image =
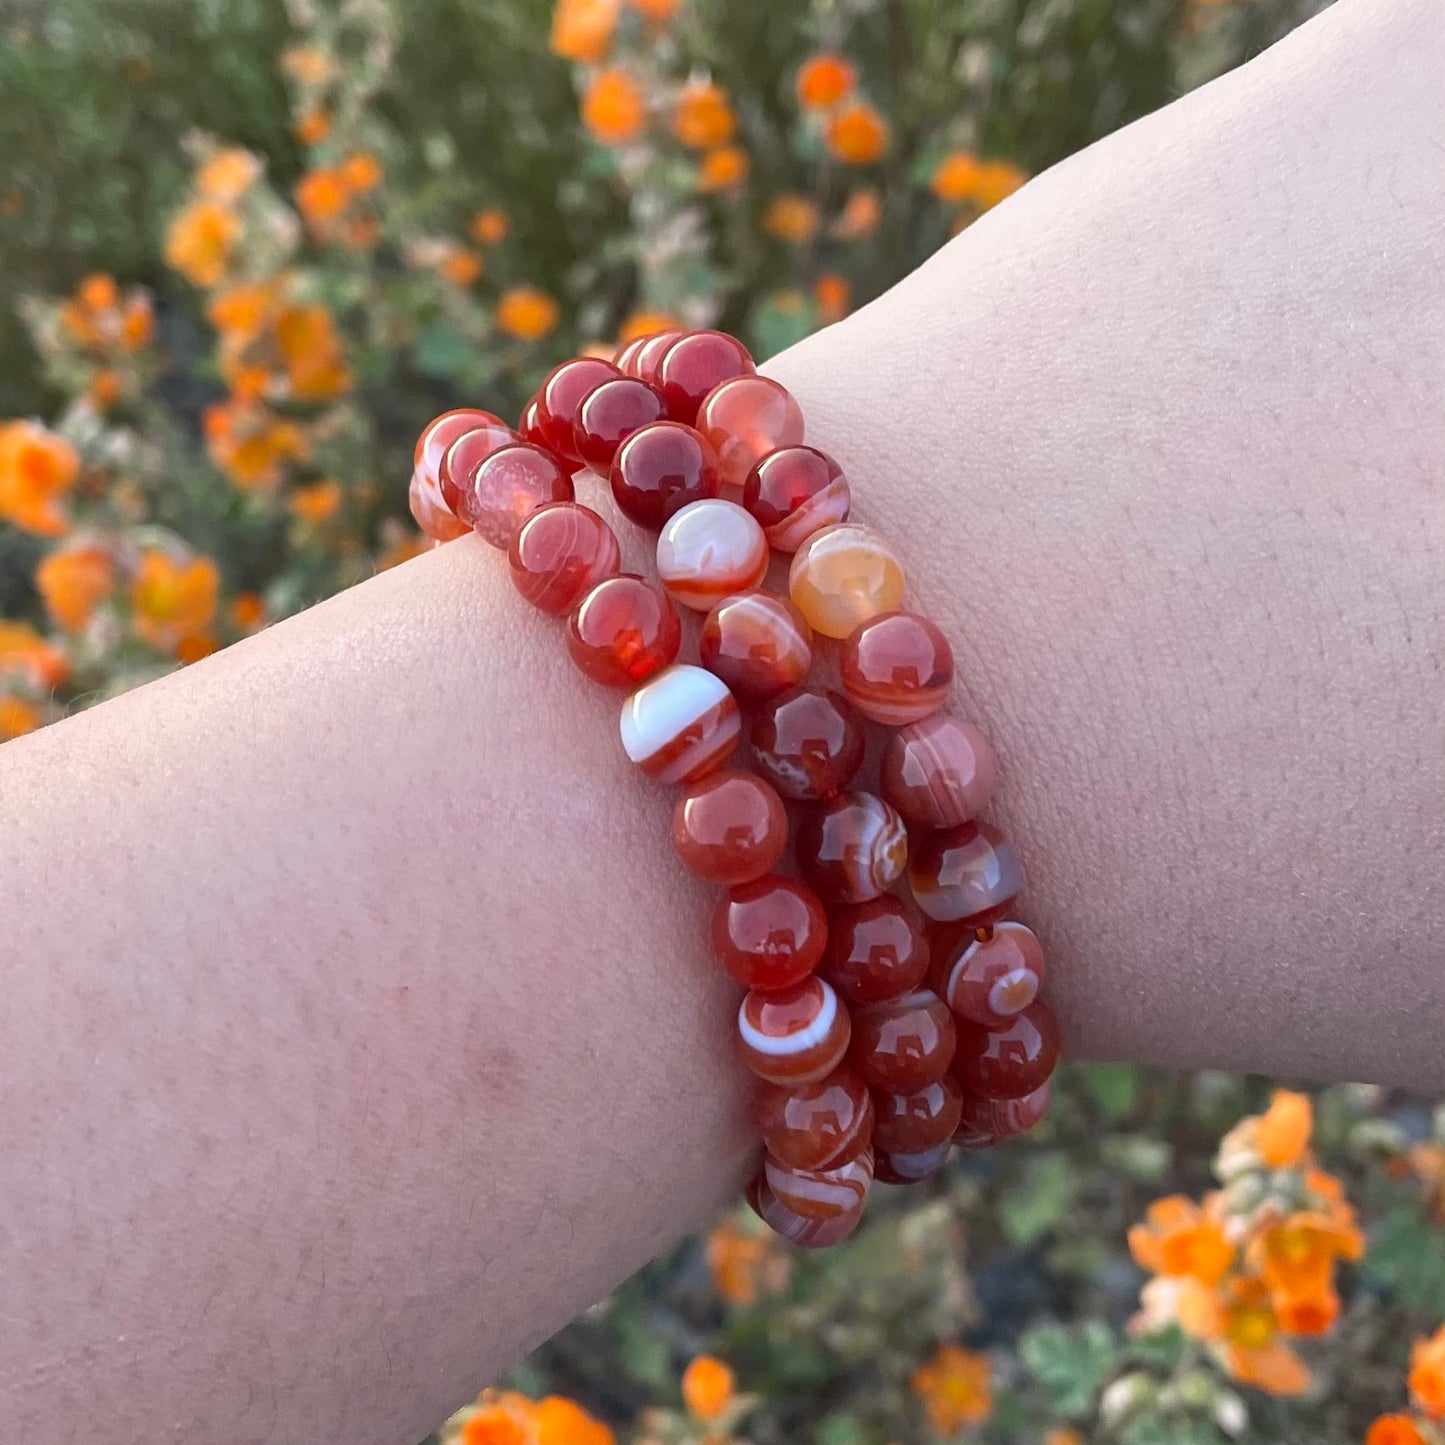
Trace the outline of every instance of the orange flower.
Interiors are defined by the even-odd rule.
[[[59,503],[77,482],[81,459],[68,441],[35,422],[16,421],[0,425],[0,517],[25,531],[44,536],[63,536],[70,524]]]
[[[777,196],[772,200],[763,216],[762,225],[768,233],[789,243],[800,244],[807,242],[816,234],[819,222],[818,208],[812,200],[796,194],[788,193]]]
[[[667,23],[676,13],[681,0],[629,0],[632,8],[649,20],[657,24]]]
[[[954,1435],[967,1426],[980,1423],[988,1418],[992,1410],[991,1370],[987,1357],[966,1350],[956,1344],[942,1344],[932,1359],[915,1370],[910,1380],[911,1387],[921,1402],[935,1432],[944,1436]]]
[[[0,741],[7,741],[34,731],[40,727],[42,720],[41,708],[32,701],[10,697],[0,697]]]
[[[279,299],[280,286],[274,281],[241,283],[214,293],[207,308],[208,319],[233,345],[243,346],[256,337],[269,322]]]
[[[344,494],[342,485],[338,480],[330,479],[297,489],[288,500],[288,509],[293,517],[300,521],[313,526],[319,525],[334,517],[341,507]]]
[[[1076,1430],[1066,1427],[1055,1427],[1046,1432],[1043,1439],[1043,1445],[1084,1445],[1084,1437]]]
[[[383,178],[383,169],[377,157],[370,152],[360,151],[348,156],[339,170],[343,184],[353,193],[362,194],[376,188]]]
[[[452,285],[462,288],[471,287],[483,272],[483,259],[474,251],[459,246],[448,250],[439,263],[439,271]]]
[[[498,244],[507,237],[510,227],[509,217],[505,211],[498,208],[488,208],[478,212],[473,216],[469,225],[469,233],[474,240],[483,245]]]
[[[276,336],[293,396],[305,400],[326,400],[344,393],[351,386],[351,377],[343,359],[340,341],[336,333],[330,311],[325,306],[317,305],[283,307],[276,321]]]
[[[9,679],[34,692],[51,692],[64,682],[69,673],[69,661],[60,647],[43,639],[30,624],[0,619],[0,679]]]
[[[1445,1325],[1432,1336],[1415,1342],[1412,1351],[1408,1383],[1411,1398],[1416,1407],[1432,1420],[1445,1422]]]
[[[1259,1117],[1255,1133],[1255,1143],[1263,1163],[1273,1169],[1289,1169],[1300,1164],[1307,1151],[1312,1131],[1312,1106],[1310,1098],[1306,1095],[1280,1090],[1275,1093],[1265,1114]]]
[[[1224,1363],[1232,1378],[1240,1383],[1252,1386],[1272,1395],[1286,1397],[1301,1395],[1309,1388],[1310,1375],[1306,1365],[1284,1341],[1277,1340],[1254,1349],[1228,1346],[1224,1353]]]
[[[483,1397],[479,1408],[463,1424],[457,1445],[535,1445],[536,1439],[531,1420],[531,1402],[511,1393],[500,1396],[488,1391]]]
[[[311,109],[298,114],[293,125],[293,132],[302,144],[310,146],[318,145],[326,139],[331,129],[331,119],[324,109]]]
[[[92,312],[102,312],[112,310],[118,303],[119,297],[117,284],[112,276],[102,273],[96,273],[83,278],[76,289],[76,296],[82,306]]]
[[[59,549],[43,559],[36,570],[35,584],[49,615],[56,624],[69,631],[78,631],[85,627],[96,609],[113,591],[115,579],[113,565],[108,551],[96,544],[81,544]]]
[[[1028,178],[1025,172],[1006,161],[996,160],[982,163],[979,167],[975,183],[973,199],[981,210],[991,209],[1023,186]]]
[[[196,177],[196,188],[204,198],[226,206],[234,205],[260,175],[262,167],[259,159],[250,152],[238,147],[230,147],[215,152],[203,165]]]
[[[975,194],[980,167],[977,157],[964,151],[952,151],[945,156],[935,168],[930,181],[930,186],[936,196],[947,202],[960,203],[969,200]]]
[[[877,191],[870,188],[863,188],[851,193],[832,229],[833,235],[842,240],[858,240],[870,234],[879,226],[882,214],[882,205]]]
[[[1127,1234],[1130,1252],[1141,1267],[1153,1273],[1168,1276],[1193,1278],[1208,1286],[1217,1285],[1233,1262],[1234,1251],[1218,1221],[1207,1217],[1194,1202],[1183,1196],[1170,1196],[1154,1202],[1147,1210],[1145,1223],[1133,1226]]]
[[[131,353],[138,351],[149,343],[154,333],[154,318],[150,297],[142,291],[135,291],[128,297],[121,316],[120,337],[122,348]]]
[[[537,1445],[614,1445],[614,1433],[607,1425],[595,1418],[574,1401],[554,1395],[545,1397],[536,1403],[531,1412]]]
[[[725,1217],[709,1234],[706,1241],[706,1259],[718,1294],[729,1304],[743,1306],[754,1304],[762,1294],[776,1292],[786,1281],[789,1269],[788,1260],[775,1246],[771,1233],[740,1226],[731,1219]]]
[[[86,392],[96,406],[102,410],[108,410],[116,404],[122,393],[122,383],[120,375],[112,368],[103,368],[94,373]]]
[[[253,592],[245,592],[237,595],[230,605],[228,612],[229,622],[235,631],[247,634],[255,632],[264,624],[266,617],[266,609],[262,596]]]
[[[750,165],[747,153],[738,146],[720,146],[709,150],[701,159],[698,170],[698,188],[704,192],[712,193],[736,187],[746,180]]]
[[[678,140],[690,149],[704,150],[723,145],[732,139],[736,129],[736,121],[724,90],[713,82],[696,82],[687,86],[678,100],[673,119],[673,131]]]
[[[1369,1426],[1363,1445],[1428,1445],[1426,1438],[1410,1416],[1397,1413],[1379,1417]]]
[[[816,278],[813,289],[820,319],[829,324],[837,321],[847,314],[850,307],[851,293],[848,281],[838,273],[828,272]]]
[[[321,169],[310,172],[302,177],[295,187],[295,199],[304,219],[315,228],[323,228],[342,214],[350,203],[351,197],[350,188],[340,171]]]
[[[700,1356],[693,1359],[684,1371],[681,1382],[681,1390],[684,1403],[695,1419],[705,1422],[715,1421],[725,1410],[735,1395],[735,1377],[733,1371],[724,1363],[710,1356]]]
[[[181,563],[158,549],[143,552],[130,589],[135,633],[158,651],[173,651],[184,641],[206,631],[215,616],[220,578],[215,562],[203,556]]]
[[[826,137],[828,146],[840,160],[852,165],[867,165],[877,161],[886,151],[889,141],[889,132],[886,122],[876,109],[865,101],[856,101],[834,115],[828,123]]]
[[[173,220],[167,234],[164,254],[168,264],[198,287],[210,287],[220,283],[225,273],[231,250],[241,233],[241,221],[232,211],[214,201],[196,200],[183,209]]]
[[[286,50],[281,59],[282,69],[300,83],[310,86],[318,86],[326,82],[332,74],[331,62],[325,52],[314,46],[299,46]]]
[[[581,116],[584,124],[596,139],[606,145],[621,145],[636,138],[645,127],[647,116],[645,101],[636,83],[621,70],[612,69],[599,72],[589,82],[582,97]]]
[[[1337,1259],[1357,1260],[1363,1255],[1364,1237],[1347,1213],[1344,1218],[1318,1211],[1300,1211],[1267,1228],[1250,1241],[1247,1253],[1249,1263],[1260,1275],[1269,1291],[1278,1299],[1289,1298],[1302,1308],[1308,1301],[1318,1301],[1330,1316],[1324,1328],[1332,1321],[1339,1302],[1327,1307],[1326,1296],[1331,1296],[1334,1264]],[[1290,1329],[1294,1333],[1321,1333],[1320,1329]]]
[[[216,464],[243,490],[272,487],[280,481],[284,463],[304,457],[307,450],[305,436],[294,423],[279,420],[264,408],[234,400],[208,408],[204,418],[204,428],[209,452]]]
[[[664,331],[681,329],[681,323],[678,317],[668,312],[643,309],[630,313],[623,321],[619,329],[619,342],[622,343]]]
[[[496,325],[504,333],[519,340],[536,341],[547,335],[555,326],[558,318],[558,305],[552,297],[539,289],[528,286],[519,286],[508,289],[498,300],[495,315]]]
[[[1130,1323],[1132,1333],[1146,1333],[1175,1324],[1189,1337],[1205,1341],[1216,1341],[1223,1338],[1228,1322],[1225,1307],[1214,1287],[1205,1285],[1193,1277],[1161,1275],[1145,1284],[1140,1293],[1141,1309]]]
[[[620,9],[620,0],[558,0],[552,17],[549,45],[554,54],[580,64],[596,64],[604,60],[610,48]]]
[[[1284,1333],[1297,1336],[1319,1336],[1327,1333],[1338,1318],[1340,1306],[1339,1298],[1330,1282],[1326,1279],[1313,1288],[1301,1292],[1283,1291],[1274,1293],[1272,1301],[1278,1323]]]
[[[805,109],[818,110],[830,108],[852,92],[856,83],[856,72],[853,66],[840,56],[830,53],[818,53],[808,59],[799,70],[796,81],[797,94],[800,105]]]
[[[213,633],[203,632],[181,638],[175,645],[174,652],[177,661],[184,665],[196,662],[220,650],[221,642]]]

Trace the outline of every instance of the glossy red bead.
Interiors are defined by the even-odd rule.
[[[672,343],[684,334],[681,330],[666,330],[644,338],[630,358],[628,366],[623,368],[628,375],[634,376],[656,387],[659,381],[658,371],[662,358]]]
[[[752,719],[749,735],[757,766],[785,798],[812,802],[835,795],[847,786],[862,765],[866,747],[862,722],[842,694],[819,688],[794,688],[765,703]]]
[[[878,1147],[891,1153],[914,1154],[935,1148],[949,1141],[958,1127],[963,1103],[963,1095],[960,1086],[950,1073],[946,1073],[920,1089],[907,1094],[874,1093],[875,1113],[874,1137]]]
[[[708,671],[690,664],[673,664],[638,687],[624,703],[619,720],[620,741],[627,755],[644,774],[662,783],[689,785],[722,768],[734,751],[741,736],[741,722],[737,703],[723,682]]]
[[[714,329],[684,333],[667,346],[656,366],[657,383],[672,418],[690,425],[695,421],[701,404],[713,389],[729,378],[755,372],[755,366],[745,347],[733,337]]]
[[[914,843],[909,862],[909,882],[916,902],[925,914],[938,922],[955,922],[970,927],[986,927],[1002,919],[1013,905],[1022,885],[1021,870],[1013,847],[999,830],[984,822],[973,821],[925,835]]]
[[[672,515],[691,502],[719,496],[720,480],[715,453],[702,436],[690,427],[674,421],[659,421],[642,427],[624,441],[614,457],[610,473],[610,485],[619,509],[637,524],[658,532]]]
[[[902,876],[907,860],[908,838],[902,819],[887,803],[869,792],[844,792],[808,811],[799,825],[795,848],[800,869],[816,891],[830,903],[858,904],[881,896]]]
[[[764,1146],[770,1156],[786,1166],[803,1169],[829,1168],[854,1157],[870,1146],[873,1124],[873,1103],[867,1086],[856,1073],[841,1067],[818,1082],[793,1088],[769,1084],[761,1084],[756,1099],[756,1114]]]
[[[656,546],[656,561],[659,578],[677,603],[704,614],[729,596],[755,588],[766,574],[770,553],[759,525],[743,508],[720,497],[696,500],[672,514],[663,524]]]
[[[897,897],[887,895],[866,902],[834,909],[829,916],[828,944],[818,970],[852,1008],[888,1000],[920,987],[928,973],[930,950],[919,921],[910,907]]]
[[[1001,1027],[1036,1000],[1047,976],[1042,946],[1031,930],[1016,922],[1001,922],[993,929],[990,937],[965,941],[940,962],[939,974],[940,992],[957,1017],[991,1028]]]
[[[456,515],[459,494],[449,488],[443,465],[447,451],[459,437],[470,431],[499,432],[508,442],[518,439],[500,418],[489,412],[475,408],[460,408],[441,414],[428,423],[419,436],[414,451],[414,468],[421,476],[424,483],[437,489],[446,507]]]
[[[781,858],[787,843],[788,824],[783,802],[771,785],[751,772],[729,771],[712,775],[691,786],[679,799],[674,810],[672,837],[674,848],[688,869],[703,880],[728,886],[751,882],[770,872]]]
[[[864,1205],[860,1202],[855,1208],[826,1220],[819,1220],[800,1215],[782,1205],[774,1196],[761,1172],[750,1182],[745,1196],[754,1213],[778,1235],[797,1248],[825,1248],[841,1243],[855,1231],[862,1219]]]
[[[760,459],[744,481],[743,503],[763,527],[770,545],[776,552],[793,553],[806,539],[821,529],[847,520],[850,509],[850,491],[842,470],[830,456],[807,445],[784,446]]]
[[[945,714],[935,714],[900,729],[890,740],[879,765],[883,794],[910,826],[927,829],[954,827],[971,820],[987,807],[994,787],[995,765],[993,750],[976,726]]]
[[[740,699],[746,702],[764,701],[802,682],[812,662],[812,630],[789,600],[756,588],[724,599],[707,614],[699,645],[700,663],[723,679]]]
[[[676,660],[681,644],[681,622],[675,605],[662,588],[636,575],[624,574],[599,583],[584,598],[568,623],[568,650],[575,664],[594,681],[613,688],[631,689]]]
[[[556,366],[544,381],[537,395],[537,428],[546,447],[565,463],[579,464],[582,459],[576,448],[574,429],[578,407],[589,393],[604,382],[622,374],[611,362],[595,357],[577,357]]]
[[[535,395],[528,402],[524,408],[520,418],[517,430],[522,439],[545,448],[546,443],[542,427],[540,408],[538,399]]]
[[[840,1064],[848,1050],[852,1024],[847,1009],[831,988],[814,974],[789,988],[775,992],[749,991],[738,1010],[738,1033],[742,1057],[754,1074],[767,1081],[795,1087],[824,1078]]]
[[[574,449],[584,462],[604,475],[608,473],[617,450],[627,438],[642,427],[664,417],[664,407],[660,394],[636,377],[622,376],[604,381],[585,396],[576,410],[573,437]]]
[[[779,448],[801,443],[805,425],[799,404],[780,383],[756,374],[731,377],[709,392],[698,411],[696,426],[717,452],[724,485],[742,490],[753,467],[765,456]]]
[[[811,974],[822,956],[827,940],[827,917],[816,895],[801,882],[774,873],[730,888],[716,903],[710,932],[715,955],[729,974],[745,987],[766,993],[789,989]]]
[[[824,1169],[797,1169],[765,1155],[763,1174],[766,1184],[777,1202],[795,1214],[808,1219],[824,1221],[851,1214],[864,1204],[873,1179],[873,1158],[870,1150],[865,1149],[844,1162]]]
[[[1051,1009],[1039,999],[1000,1028],[990,1030],[978,1024],[959,1022],[954,1070],[966,1093],[990,1099],[1019,1099],[1034,1092],[1047,1081],[1056,1066],[1060,1050],[1060,1034]]]
[[[921,988],[897,998],[854,1010],[849,1062],[872,1087],[888,1093],[912,1094],[942,1076],[955,1056],[956,1026],[948,1007],[930,989]]]
[[[1042,1120],[1048,1110],[1051,1094],[1051,1083],[1046,1081],[1035,1090],[1019,1098],[991,1099],[968,1094],[964,1095],[958,1132],[971,1136],[985,1136],[992,1140],[1014,1137],[1031,1129]]]
[[[459,517],[463,516],[464,496],[479,465],[501,447],[525,440],[499,419],[488,413],[472,413],[474,424],[455,434],[441,454],[438,475],[441,493],[449,508]]]
[[[892,1153],[875,1147],[875,1181],[905,1186],[922,1182],[938,1172],[947,1163],[952,1141],[945,1141],[933,1147],[914,1153]]]
[[[574,493],[570,477],[551,453],[524,441],[500,447],[486,456],[465,480],[459,513],[487,543],[505,552],[528,515],[549,503],[573,500]]]
[[[863,716],[881,724],[897,727],[913,723],[936,711],[946,699],[955,674],[952,651],[944,635],[931,621],[915,613],[899,610],[870,618],[855,629],[846,639],[840,660],[840,677],[846,694]]]
[[[635,337],[618,345],[613,352],[612,363],[625,375],[634,377],[638,374],[635,369],[636,358],[642,349],[655,333],[651,333],[646,335]]]
[[[439,486],[434,479],[429,478],[418,469],[413,472],[409,486],[408,501],[412,516],[421,532],[434,542],[447,542],[469,534],[472,529],[456,518],[442,497]]]
[[[569,614],[595,586],[620,572],[620,548],[613,530],[603,518],[589,508],[569,501],[542,506],[522,523],[508,551],[512,582],[521,596],[540,611],[555,616]]]

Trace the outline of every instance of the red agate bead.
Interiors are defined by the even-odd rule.
[[[672,418],[689,425],[693,423],[704,400],[713,389],[730,378],[755,372],[755,366],[745,347],[735,338],[719,331],[702,330],[683,333],[664,350],[656,367],[656,381]]]
[[[880,773],[883,794],[911,826],[934,829],[958,826],[977,816],[988,804],[996,777],[993,750],[975,726],[945,714],[936,714],[900,729],[891,739],[882,758]]]
[[[1021,1098],[993,1099],[964,1094],[960,1120],[957,1132],[969,1136],[985,1136],[991,1140],[1013,1137],[1032,1129],[1046,1115],[1051,1095],[1051,1083],[1047,1081]]]
[[[576,465],[582,460],[575,443],[574,425],[579,405],[590,392],[604,382],[622,375],[611,362],[595,357],[583,356],[562,363],[551,371],[538,391],[536,426],[544,445],[564,462]]]
[[[912,723],[936,711],[946,698],[954,677],[953,653],[944,635],[930,620],[911,612],[899,610],[871,618],[856,628],[846,640],[840,661],[840,675],[845,693],[864,716],[881,724],[897,727]]]
[[[509,548],[509,562],[513,583],[522,597],[539,610],[554,616],[569,614],[597,584],[618,574],[621,552],[613,530],[603,518],[589,508],[569,501],[543,506],[524,521]]]
[[[878,1147],[886,1151],[907,1154],[918,1153],[947,1143],[958,1128],[963,1104],[963,1094],[958,1082],[946,1072],[937,1079],[917,1090],[907,1094],[875,1093],[874,1138]]]
[[[610,486],[619,509],[635,523],[658,532],[670,516],[691,502],[719,496],[720,480],[715,453],[702,436],[692,428],[673,421],[658,421],[639,428],[622,443],[614,457],[610,472]]]
[[[989,927],[1007,914],[1021,888],[1021,870],[1013,847],[1000,831],[987,823],[973,821],[925,835],[912,849],[909,865],[909,882],[915,899],[922,911],[937,922],[954,922],[973,928]]]
[[[1024,925],[1014,922],[1001,922],[992,931],[991,936],[962,944],[940,963],[939,974],[940,992],[953,1011],[962,1019],[995,1029],[1032,1004],[1043,986],[1046,970],[1043,950],[1036,936]]]
[[[456,432],[441,454],[438,472],[441,493],[447,504],[458,517],[463,517],[464,497],[478,466],[500,448],[524,440],[499,419],[488,413],[470,413],[473,424]]]
[[[674,811],[672,837],[675,850],[689,870],[706,881],[726,885],[745,884],[770,872],[781,858],[787,844],[787,817],[779,794],[763,779],[750,772],[728,771],[710,775],[692,786],[679,798]]]
[[[930,950],[919,923],[910,908],[897,897],[887,895],[856,905],[835,909],[829,917],[828,945],[819,970],[851,1007],[885,1001],[916,989],[927,975]]]
[[[681,623],[675,604],[660,587],[636,575],[624,574],[599,583],[584,598],[568,622],[568,650],[574,662],[585,674],[603,685],[630,689],[675,661],[681,645]]]
[[[771,1157],[765,1157],[763,1173],[767,1186],[779,1204],[801,1217],[823,1221],[847,1215],[864,1205],[873,1177],[873,1158],[870,1150],[866,1148],[844,1162],[824,1169],[803,1169],[791,1167]]]
[[[413,472],[409,487],[408,500],[410,512],[422,533],[435,542],[447,542],[468,534],[471,529],[456,518],[442,497],[438,483],[418,469]]]
[[[723,484],[742,490],[751,470],[763,457],[781,447],[802,443],[805,423],[798,403],[780,383],[761,375],[749,374],[728,378],[708,393],[698,412],[696,426],[717,452]]]
[[[874,1111],[869,1089],[856,1073],[841,1067],[821,1080],[794,1088],[764,1083],[757,1093],[756,1110],[764,1147],[770,1156],[785,1166],[803,1169],[825,1169],[851,1159],[870,1145]]]
[[[1051,1009],[1040,999],[996,1029],[966,1022],[959,1022],[954,1072],[967,1093],[991,1099],[1017,1099],[1032,1093],[1048,1080],[1057,1062],[1060,1050],[1060,1034]]]
[[[821,903],[811,890],[796,880],[773,873],[733,887],[717,901],[711,930],[714,953],[727,972],[743,986],[766,994],[790,988],[811,974],[823,953],[827,937],[827,919]]]
[[[571,479],[551,453],[530,443],[521,442],[502,446],[486,456],[465,480],[459,513],[487,543],[506,552],[523,522],[533,512],[550,502],[571,501],[574,495]]]
[[[750,1183],[746,1192],[747,1201],[754,1212],[771,1230],[797,1248],[826,1248],[842,1242],[855,1231],[863,1215],[863,1204],[827,1220],[819,1220],[800,1215],[783,1205],[775,1198],[761,1171]]]
[[[615,349],[612,359],[613,365],[626,376],[636,377],[635,361],[642,348],[657,333],[648,333],[620,343]]]
[[[721,677],[741,700],[763,701],[803,681],[812,661],[812,632],[796,608],[786,599],[756,588],[726,598],[714,605],[705,622],[698,646],[701,663]]]
[[[865,748],[863,725],[843,695],[828,689],[794,688],[769,701],[754,715],[749,735],[758,767],[785,798],[814,802],[843,790],[862,766]]]
[[[814,974],[792,987],[776,992],[749,991],[739,1008],[738,1027],[742,1056],[754,1073],[766,1081],[794,1087],[822,1079],[841,1063],[847,1051],[852,1029],[848,1011],[831,988]]]
[[[475,408],[459,408],[441,414],[431,420],[419,434],[414,450],[414,469],[438,486],[442,479],[442,462],[449,447],[465,432],[478,428],[489,429],[495,427],[512,434],[505,423],[491,412]]]
[[[740,714],[735,700],[720,679],[696,666],[676,663],[640,686],[624,703],[619,726],[624,751],[643,773],[664,783],[690,784],[723,766],[736,747],[741,733]]]
[[[669,592],[680,604],[705,613],[726,596],[754,588],[762,580],[768,565],[768,547],[759,525],[743,508],[721,498],[705,498],[682,507],[664,522],[657,543],[656,558],[659,577]]]
[[[910,1094],[941,1077],[949,1066],[955,1052],[957,1030],[952,1014],[935,993],[923,987],[897,998],[854,1010],[850,1064],[875,1088],[889,1093]]]
[[[573,433],[574,448],[582,460],[606,476],[618,449],[627,438],[642,427],[663,417],[664,407],[661,396],[651,387],[635,377],[619,376],[602,382],[584,397],[576,411]]]
[[[851,498],[846,478],[834,460],[815,448],[799,445],[781,447],[760,459],[744,482],[743,504],[762,525],[770,546],[778,552],[795,552],[813,533],[848,519]]]
[[[892,1152],[875,1148],[875,1180],[896,1185],[910,1185],[922,1182],[940,1170],[947,1161],[952,1146],[949,1139],[931,1148],[912,1153]]]
[[[665,330],[642,339],[628,360],[628,365],[621,367],[628,375],[636,377],[655,387],[658,385],[658,368],[667,349],[684,334],[681,330]]]
[[[528,401],[522,412],[517,429],[521,438],[536,445],[545,446],[545,439],[542,429],[539,399],[535,396]]]
[[[908,840],[903,821],[890,806],[871,793],[847,791],[810,810],[798,828],[796,847],[799,867],[812,886],[829,902],[855,904],[879,897],[902,875],[907,862]]]

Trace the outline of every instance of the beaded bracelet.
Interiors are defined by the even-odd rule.
[[[804,442],[803,416],[793,396],[757,371],[743,344],[720,331],[668,331],[624,344],[612,361],[582,356],[554,368],[514,429],[484,410],[457,409],[431,421],[418,440],[409,499],[419,527],[438,543],[472,532],[507,553],[515,589],[539,611],[567,619],[567,648],[578,668],[597,683],[627,691],[619,725],[624,752],[647,775],[684,788],[673,813],[673,847],[692,873],[724,888],[711,920],[711,946],[722,967],[747,991],[737,1014],[738,1051],[762,1082],[755,1103],[765,1158],[747,1193],[755,1212],[788,1241],[813,1248],[841,1241],[857,1226],[871,1182],[917,1183],[939,1170],[953,1145],[979,1149],[1031,1128],[1046,1111],[1059,1031],[1043,999],[1044,953],[1031,930],[1007,919],[1021,886],[1016,853],[999,831],[979,818],[994,785],[994,754],[975,726],[940,712],[953,681],[953,653],[936,625],[903,607],[904,572],[879,534],[850,520],[850,488],[836,461]],[[618,511],[656,534],[657,581],[621,572],[621,548],[608,521],[574,499],[574,475],[606,476]],[[865,761],[867,722],[887,728],[876,793],[851,788]],[[820,637],[835,641],[838,688],[808,682]],[[684,635],[678,606],[704,614],[696,664],[678,661]],[[761,589],[771,552],[791,553],[787,599]],[[799,878],[777,871],[790,845],[786,801],[800,810],[792,842]],[[745,730],[757,771],[728,766]]]

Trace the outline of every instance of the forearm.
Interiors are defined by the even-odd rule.
[[[405,1440],[714,1207],[746,1169],[745,1083],[728,1049],[734,995],[705,948],[706,891],[687,880],[665,841],[671,798],[634,774],[615,744],[616,702],[570,669],[552,626],[511,596],[499,557],[466,540],[371,582],[204,664],[6,749],[0,756],[8,994],[0,1030],[8,1093],[0,1130],[7,1306],[0,1323],[7,1415],[27,1440],[66,1440],[100,1407],[118,1441],[177,1425],[193,1441]],[[909,565],[913,599],[942,622],[960,657],[957,708],[982,723],[1002,752],[999,817],[1021,844],[1027,907],[1055,962],[1052,987],[1073,1053],[1439,1084],[1445,914],[1440,862],[1442,346],[1440,23],[1423,4],[1409,19],[1338,13],[1249,71],[1107,144],[1037,182],[886,299],[770,368],[800,395],[813,437],[850,471],[860,514],[883,525]]]

